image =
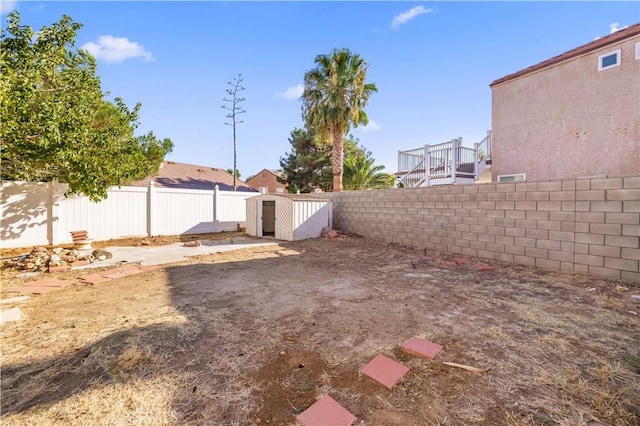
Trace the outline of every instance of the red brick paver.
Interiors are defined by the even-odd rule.
[[[457,257],[453,260],[458,264],[467,264],[471,263],[470,259],[465,257]]]
[[[455,262],[439,260],[435,262],[437,263],[437,264],[448,267],[454,267],[458,264]]]
[[[436,343],[431,342],[421,338],[414,337],[403,344],[402,348],[407,353],[417,356],[427,358],[433,360],[440,351],[442,351],[443,347]]]
[[[392,389],[395,385],[409,370],[409,368],[381,354],[380,354],[366,365],[362,370],[364,374],[377,381],[389,389]]]
[[[94,274],[90,274],[81,276],[80,279],[85,282],[92,284],[97,284],[108,281],[112,278],[105,277],[101,274],[100,273],[96,273]]]
[[[496,268],[494,266],[483,264],[477,264],[479,265],[475,265],[475,269],[479,271],[494,271]]]
[[[357,418],[327,394],[295,418],[304,426],[349,426],[356,422]]]

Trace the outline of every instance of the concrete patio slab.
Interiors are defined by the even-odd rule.
[[[28,296],[15,296],[17,297],[13,297],[0,300],[0,304],[9,304],[20,303],[30,299],[30,297]]]
[[[441,352],[443,348],[441,345],[426,340],[418,337],[413,337],[403,344],[402,350],[412,355],[422,357],[433,360],[439,352]]]
[[[325,395],[302,413],[296,417],[302,426],[349,426],[356,422],[357,418],[341,405],[328,395]]]
[[[80,277],[81,280],[87,283],[93,284],[97,284],[105,282],[111,280],[111,278],[105,277],[99,273],[95,273],[97,274],[92,274],[84,275]]]
[[[381,354],[380,354],[366,365],[362,370],[363,373],[381,384],[391,390],[397,383],[409,370],[409,368]]]

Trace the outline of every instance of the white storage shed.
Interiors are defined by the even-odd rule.
[[[246,199],[246,230],[247,234],[260,237],[269,236],[282,240],[293,241],[320,237],[323,230],[329,230],[332,226],[332,201],[311,195],[293,194],[264,194]]]

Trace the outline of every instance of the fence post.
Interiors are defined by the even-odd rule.
[[[218,232],[219,213],[220,201],[220,189],[218,184],[217,183],[214,187],[213,208],[213,221],[214,231],[212,232]]]
[[[429,145],[425,145],[425,165],[424,163],[425,171],[425,183],[427,187],[430,186],[429,179],[430,181],[431,165],[431,156],[430,147]]]
[[[156,199],[156,192],[155,183],[152,178],[149,183],[147,197],[147,232],[149,237],[157,235],[156,216],[154,213]]]
[[[53,186],[53,182],[49,182],[48,187],[46,207],[47,205],[47,236],[48,244],[53,245],[55,244],[55,233],[54,224],[55,220],[54,215],[54,207]]]
[[[474,179],[477,180],[479,179],[478,172],[479,156],[479,152],[480,143],[474,143]]]

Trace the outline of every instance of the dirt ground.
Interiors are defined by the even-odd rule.
[[[437,261],[454,256],[351,237],[307,240],[197,257],[140,274],[90,286],[77,280],[77,271],[55,276],[76,280],[74,285],[21,302],[22,321],[1,325],[2,359],[2,425],[124,425],[295,425],[295,416],[327,393],[356,416],[360,425],[586,425],[595,420],[607,425],[640,425],[640,305],[638,285],[493,263],[497,270],[478,273],[472,265],[445,266]],[[389,391],[359,371],[380,352],[411,368],[399,384]],[[445,346],[434,361],[408,356],[399,349],[403,342],[416,335]],[[480,375],[446,366],[442,360],[491,369]],[[4,290],[19,281],[14,278],[3,282]]]

